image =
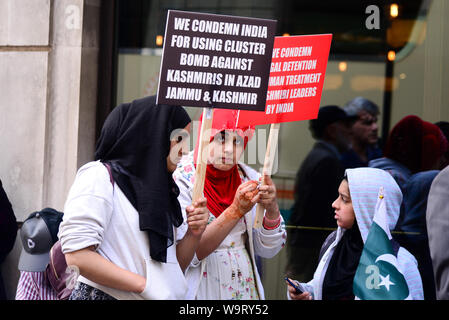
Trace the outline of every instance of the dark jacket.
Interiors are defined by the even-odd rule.
[[[366,162],[362,160],[359,156],[352,148],[343,153],[341,157],[342,163],[345,169],[351,168],[366,167],[368,166],[369,161],[383,157],[382,156],[382,151],[379,147],[375,146],[370,146],[368,147],[366,152],[367,160]]]
[[[14,245],[17,233],[17,225],[16,218],[13,211],[11,204],[3,188],[2,184],[0,179],[0,265],[4,260],[9,252],[11,251]],[[6,300],[6,295],[2,276],[0,270],[0,300]]]
[[[430,252],[426,223],[426,212],[429,192],[433,180],[439,172],[438,170],[432,170],[417,173],[411,176],[410,180],[404,185],[403,200],[401,213],[396,228],[399,231],[412,233],[413,234],[403,233],[399,233],[392,235],[400,244],[414,255],[418,262],[418,266],[423,283],[424,295],[426,300],[436,300],[435,289],[435,283]]]
[[[344,175],[344,169],[340,160],[338,152],[335,148],[327,143],[318,141],[303,162],[297,174],[295,184],[295,202],[292,208],[292,212],[289,223],[295,226],[318,228],[335,228],[337,227],[334,217],[334,211],[332,208],[332,204],[338,196],[338,188]],[[322,244],[331,231],[327,230],[297,229],[293,228],[289,236],[290,244],[299,247],[316,247],[320,248]]]

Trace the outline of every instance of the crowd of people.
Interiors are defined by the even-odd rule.
[[[23,248],[19,262],[20,277],[16,294],[16,300],[198,299],[203,300],[257,300],[265,298],[258,258],[273,258],[287,245],[286,293],[289,300],[351,300],[361,298],[358,276],[360,265],[369,259],[368,247],[385,232],[387,253],[375,257],[376,264],[386,261],[397,269],[407,299],[449,299],[449,287],[445,235],[448,231],[449,165],[448,122],[429,123],[416,116],[407,116],[396,124],[385,141],[379,141],[377,118],[381,112],[376,104],[359,96],[343,106],[322,106],[316,119],[310,121],[310,131],[316,143],[299,168],[295,184],[295,201],[289,221],[285,221],[280,212],[275,184],[269,176],[263,176],[240,160],[250,139],[255,135],[254,126],[239,127],[235,110],[215,109],[205,170],[203,195],[195,200],[193,194],[200,157],[198,140],[192,152],[188,146],[191,119],[183,107],[157,105],[155,97],[151,96],[125,103],[113,109],[104,124],[95,150],[95,160],[85,164],[78,170],[62,212],[49,208],[34,212],[24,221],[19,233]],[[2,247],[0,263],[11,250],[17,234],[17,224],[11,204],[1,188]],[[385,287],[383,298],[398,297],[390,294],[390,286],[401,287],[382,276],[371,285],[376,288]],[[262,206],[264,214],[261,228],[253,227],[257,206]],[[0,274],[0,300],[6,297]]]
[[[320,108],[318,118],[309,122],[312,135],[317,141],[298,171],[295,184],[295,202],[289,222],[293,227],[288,238],[288,261],[285,274],[293,280],[293,285],[288,284],[288,299],[356,299],[354,291],[357,271],[367,236],[376,214],[375,206],[379,188],[390,188],[385,199],[396,199],[396,203],[387,207],[387,220],[391,234],[391,246],[395,249],[397,262],[409,289],[409,298],[431,300],[447,298],[447,255],[443,248],[446,222],[441,222],[449,214],[440,201],[447,199],[447,191],[442,191],[443,178],[448,169],[448,122],[429,123],[413,115],[404,117],[392,129],[386,141],[379,141],[377,119],[379,108],[372,102],[360,96],[348,102],[342,109],[336,106],[327,106]],[[344,224],[345,215],[351,217],[349,224]],[[341,137],[335,131],[335,126],[346,127],[339,130]],[[307,251],[307,242],[313,243],[313,249]],[[302,293],[296,291],[295,284],[304,289]],[[300,256],[309,256],[309,260],[303,261]]]

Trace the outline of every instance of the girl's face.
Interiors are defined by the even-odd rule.
[[[185,128],[180,130],[176,130],[171,134],[169,155],[167,157],[167,166],[168,172],[172,173],[176,170],[178,162],[179,162],[182,156],[188,154],[189,150],[189,135],[191,124],[190,122]]]
[[[224,171],[230,170],[238,161],[243,153],[244,149],[244,139],[235,132],[226,130],[216,134],[213,139],[210,143],[209,148],[209,152],[208,163],[213,165],[217,169]]]
[[[345,178],[341,183],[338,190],[339,195],[337,199],[333,202],[332,207],[335,211],[335,218],[339,227],[346,229],[350,229],[353,225],[355,221],[355,215],[350,195],[348,182]]]

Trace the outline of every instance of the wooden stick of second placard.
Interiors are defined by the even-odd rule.
[[[271,177],[275,157],[277,148],[280,123],[272,123],[270,127],[270,132],[267,144],[267,147],[264,162],[261,185],[265,185],[264,176],[269,174]],[[261,228],[264,214],[264,209],[262,205],[258,204],[256,208],[256,215],[253,227],[256,228]]]
[[[207,165],[207,161],[208,149],[210,140],[210,136],[213,119],[213,108],[204,108],[203,111],[201,128],[197,159],[196,160],[196,168],[194,188],[193,189],[192,202],[203,196],[205,177]]]

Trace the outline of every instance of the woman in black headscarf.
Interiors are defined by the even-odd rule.
[[[182,272],[190,262],[207,221],[206,199],[201,199],[188,209],[188,231],[175,233],[175,229],[182,224],[183,218],[177,198],[180,191],[171,177],[181,156],[187,152],[186,145],[191,119],[182,107],[157,105],[154,96],[123,104],[114,109],[105,121],[96,149],[95,157],[97,161],[91,162],[80,168],[66,202],[64,220],[60,227],[59,237],[68,264],[78,267],[81,275],[70,299],[110,299],[183,299],[186,289],[185,280]]]

